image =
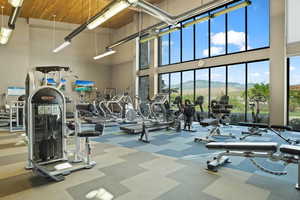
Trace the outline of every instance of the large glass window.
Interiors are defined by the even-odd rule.
[[[171,63],[169,64],[179,63],[181,60],[181,42],[180,37],[181,31],[180,30],[170,33],[170,55]]]
[[[246,8],[242,8],[228,13],[227,20],[228,27],[227,30],[227,52],[230,53],[238,52],[246,50],[245,49],[245,39],[246,41],[245,32],[245,14]],[[241,2],[238,2],[227,7],[229,7],[229,8]]]
[[[299,130],[300,130],[300,56],[297,56],[289,58],[289,67],[288,65],[289,71],[289,103],[288,101],[289,109],[289,125],[291,125],[294,129]]]
[[[140,43],[139,51],[140,53],[139,62],[139,66],[140,70],[145,69],[147,69],[149,67],[150,63],[150,42],[148,41],[149,42]]]
[[[169,43],[170,45],[170,35],[168,34],[165,35],[159,38],[159,47],[160,45],[159,52],[160,53],[159,60],[159,64],[162,65],[168,65],[169,63],[170,53],[169,49],[170,47]],[[162,32],[168,30],[168,27],[167,29],[163,29],[161,30]]]
[[[251,0],[251,5],[247,7],[248,31],[248,49],[252,49],[265,47],[269,46],[269,14],[270,16],[269,9],[269,0]]]
[[[211,97],[211,100],[219,100],[221,96],[226,95],[226,67],[213,67],[215,68],[211,68],[211,74],[210,85],[211,89],[210,93]]]
[[[229,103],[234,106],[233,107],[231,114],[231,122],[234,123],[245,121],[245,100],[246,94],[245,96],[246,82],[246,64],[238,64],[236,65],[232,65],[228,66],[228,75],[227,90],[227,94],[229,97],[230,101]]]
[[[182,61],[187,61],[209,57],[234,53],[253,49],[269,47],[269,27],[270,21],[269,0],[251,0],[251,4],[249,6],[237,9],[225,14],[219,12],[242,3],[245,2],[241,0],[222,8],[217,9],[201,15],[195,16],[195,20],[210,15],[216,15],[209,20],[199,22],[194,25],[182,29],[170,34],[160,37],[159,62],[160,66],[170,64],[170,59],[172,64]],[[191,20],[182,22],[182,24],[189,22]],[[171,59],[170,56],[170,44],[171,46]],[[181,31],[182,37],[179,37]]]
[[[247,89],[247,97],[248,107],[247,112],[248,110],[247,119],[249,121],[253,121],[251,104],[256,102],[251,102],[251,98],[255,96],[260,95],[264,96],[266,100],[266,102],[260,102],[260,113],[261,123],[268,123],[269,121],[269,103],[270,99],[269,82],[269,61],[259,61],[261,62],[256,62],[248,63],[248,70],[247,74],[248,74],[247,80],[248,78]]]
[[[159,77],[159,93],[169,93],[169,74],[160,74]]]
[[[183,101],[187,99],[191,101],[192,103],[194,100],[194,70],[190,71],[188,71],[182,72],[182,97]]]
[[[149,76],[143,76],[139,77],[139,96],[141,100],[141,101],[145,101],[149,99]]]
[[[199,96],[205,97],[203,105],[204,112],[201,116],[208,116],[209,110],[209,102],[213,100],[219,100],[222,95],[229,95],[230,103],[233,107],[231,114],[231,123],[236,124],[243,121],[253,121],[252,112],[252,103],[251,98],[256,95],[264,95],[266,101],[259,103],[261,123],[268,123],[269,119],[269,102],[270,98],[269,93],[269,61],[258,61],[248,63],[234,64],[226,66],[215,67],[178,72],[166,74],[162,74],[159,76],[160,92],[164,87],[167,92],[171,91],[171,102],[174,101],[175,97],[181,95],[183,100],[188,99],[193,100],[197,100]],[[290,104],[294,107],[290,107],[290,119],[296,119],[298,110],[300,111],[300,104],[298,100],[298,90],[294,92],[300,84],[300,57],[293,59],[290,69],[293,70],[298,66],[299,70],[298,74],[293,72],[290,78],[290,91],[293,90],[290,94]],[[197,106],[195,110],[199,111],[201,107]],[[169,76],[171,84],[169,90]],[[299,90],[299,100],[300,98],[300,88]],[[299,115],[299,123],[300,121],[300,113]],[[299,124],[299,131],[300,129],[300,122]]]
[[[209,109],[209,73],[209,69],[198,69],[197,71],[196,69],[195,86],[196,96],[195,94],[196,101],[198,97],[201,96],[204,98],[203,108],[204,112],[208,113]],[[196,107],[196,110],[200,110],[199,107]]]
[[[204,21],[195,25],[195,45],[196,59],[199,59],[208,57],[209,40],[208,21]],[[196,18],[196,20],[200,18],[202,18],[208,16],[208,14],[204,14]]]
[[[194,25],[192,25],[182,29],[182,60],[183,62],[193,60],[194,58]],[[182,23],[183,25],[185,24],[193,21],[193,18]]]
[[[171,73],[170,76],[170,101],[172,105],[176,97],[181,95],[181,72],[177,72],[175,73]]]
[[[226,33],[225,22],[225,15],[222,15],[215,17],[210,20],[210,31],[211,29],[210,36],[210,56],[215,56],[225,54]],[[225,8],[221,8],[211,12],[212,15],[217,12],[222,10]]]

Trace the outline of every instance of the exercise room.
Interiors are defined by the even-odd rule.
[[[299,0],[0,0],[0,199],[7,200],[237,200],[300,200],[300,51]]]

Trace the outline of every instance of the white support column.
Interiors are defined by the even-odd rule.
[[[133,75],[134,79],[133,79],[135,87],[134,90],[134,97],[139,95],[139,76],[137,74],[139,70],[139,64],[140,60],[139,56],[140,58],[139,49],[140,45],[139,44],[139,39],[140,41],[139,37],[137,38],[136,39],[136,51],[135,56],[136,54],[135,59],[136,57],[135,62],[135,69],[133,71],[134,74]],[[134,104],[137,106],[137,103]],[[134,100],[135,102],[135,99]]]
[[[278,125],[285,125],[287,121],[286,119],[287,113],[287,97],[286,99],[287,91],[287,82],[286,49],[286,39],[285,16],[285,0],[270,0],[270,93],[271,97],[270,106],[270,123]]]
[[[158,87],[158,67],[159,63],[158,54],[158,38],[156,38],[155,40],[154,38],[153,51],[153,67],[151,71],[151,79],[153,83],[152,85],[151,85],[153,89],[151,90],[153,90],[151,94],[152,94],[152,96],[158,93],[159,88]]]

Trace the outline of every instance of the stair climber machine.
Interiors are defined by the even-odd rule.
[[[43,176],[55,181],[60,181],[64,180],[64,176],[81,169],[87,169],[92,167],[96,164],[90,160],[91,150],[89,140],[90,137],[97,137],[101,135],[103,130],[99,129],[94,131],[83,131],[81,132],[75,131],[75,139],[85,138],[86,144],[85,154],[79,154],[78,148],[73,155],[70,154],[68,149],[69,137],[67,134],[66,111],[65,95],[60,91],[61,85],[57,80],[57,87],[47,85],[47,81],[41,86],[36,86],[37,77],[35,76],[35,72],[39,72],[43,74],[45,81],[50,73],[54,73],[59,77],[58,80],[61,80],[62,75],[70,71],[69,67],[49,66],[45,67],[37,67],[28,73],[26,79],[26,115],[25,119],[26,125],[26,132],[28,139],[28,159],[27,168],[31,170],[38,175]]]

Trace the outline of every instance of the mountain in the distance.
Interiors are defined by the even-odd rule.
[[[231,88],[244,90],[245,86],[245,85],[240,83],[234,82],[228,82],[228,88]],[[210,83],[206,80],[196,80],[196,87],[199,88],[208,88],[209,84]],[[182,87],[187,90],[192,90],[194,86],[194,81],[187,81],[182,83]],[[224,87],[224,83],[219,81],[211,81],[211,88],[217,88]],[[180,88],[180,84],[175,84],[177,85],[173,85],[173,88]],[[251,87],[255,84],[249,84],[248,87]]]

